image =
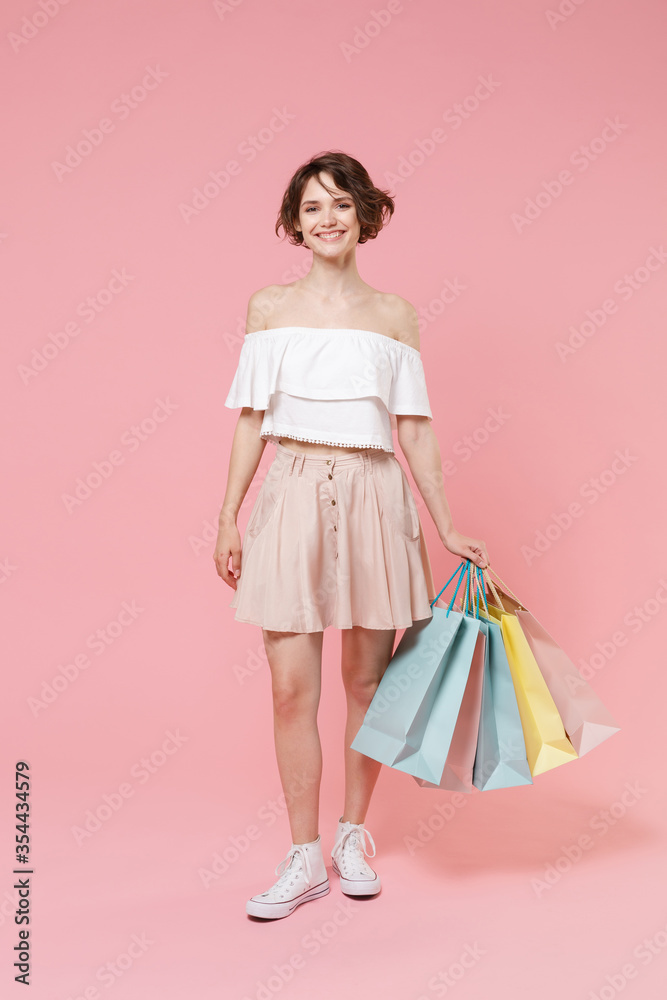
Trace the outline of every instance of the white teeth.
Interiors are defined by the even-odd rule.
[[[336,238],[340,235],[342,235],[340,231],[339,231],[335,233],[321,234],[317,234],[319,238],[326,239],[324,240],[329,239]]]

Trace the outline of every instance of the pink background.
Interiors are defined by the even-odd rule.
[[[664,317],[667,304],[664,5],[656,0],[377,3],[237,0],[229,3],[9,0],[2,9],[5,156],[1,232],[6,314],[1,390],[9,418],[4,446],[2,581],[4,659],[0,942],[2,995],[24,995],[13,979],[13,764],[25,758],[32,771],[32,998],[199,998],[470,998],[655,997],[667,974],[667,912],[665,908],[664,651],[667,575],[664,517]],[[245,899],[268,886],[291,841],[274,757],[269,674],[259,628],[236,623],[211,558],[236,416],[223,405],[238,359],[248,297],[256,288],[304,275],[310,254],[277,240],[272,229],[284,186],[298,164],[328,147],[350,152],[396,197],[396,216],[376,241],[358,248],[359,272],[373,286],[401,294],[424,312],[421,347],[455,526],[486,541],[493,565],[587,674],[623,730],[585,758],[537,777],[534,786],[458,798],[383,767],[367,819],[384,888],[378,899],[351,903],[338,889],[285,920],[260,925],[245,916]],[[326,630],[320,724],[325,759],[320,827],[327,858],[342,805],[344,700],[339,671],[340,633]],[[458,562],[441,545],[418,495],[436,583],[442,585]],[[274,451],[268,446],[239,518],[242,528]],[[98,486],[68,509],[65,497],[98,468]],[[89,810],[106,817],[90,836],[76,838]],[[224,854],[230,864],[205,886],[202,876]],[[433,834],[419,849],[408,846],[420,829]],[[573,861],[584,833],[593,844]],[[208,191],[187,219],[197,188]]]

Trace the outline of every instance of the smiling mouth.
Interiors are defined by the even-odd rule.
[[[321,233],[315,234],[317,237],[325,241],[335,241],[343,236],[344,236],[344,231],[335,231],[328,233]]]

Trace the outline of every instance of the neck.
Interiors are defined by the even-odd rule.
[[[302,280],[301,287],[322,298],[334,299],[339,298],[348,298],[367,288],[360,276],[357,267],[355,251],[351,250],[349,254],[334,258],[327,258],[313,252],[311,267],[309,271]]]

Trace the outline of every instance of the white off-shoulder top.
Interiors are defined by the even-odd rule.
[[[419,350],[385,335],[371,331],[351,329],[328,329],[292,326],[246,333],[238,364],[225,404],[229,408],[248,407],[265,412],[259,436],[276,444],[281,436],[335,446],[372,447],[394,453],[392,431],[396,426],[395,414],[424,415],[432,419],[421,356]]]

